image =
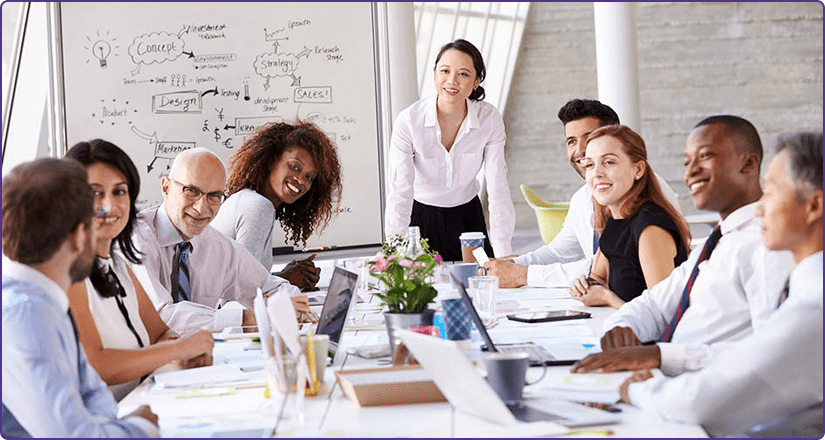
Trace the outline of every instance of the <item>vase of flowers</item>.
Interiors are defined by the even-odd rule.
[[[370,263],[370,274],[378,279],[384,284],[386,291],[376,295],[388,306],[388,310],[384,315],[393,354],[397,343],[396,329],[408,329],[420,326],[433,325],[433,321],[435,310],[427,308],[429,304],[434,302],[437,292],[433,286],[432,281],[436,268],[441,266],[442,259],[438,253],[430,250],[426,239],[420,239],[416,227],[412,227],[406,238],[396,235],[382,245],[382,249]]]

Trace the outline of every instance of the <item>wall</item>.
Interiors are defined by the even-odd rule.
[[[706,116],[719,113],[738,114],[753,122],[759,131],[766,151],[766,163],[770,160],[776,135],[782,131],[823,128],[823,6],[815,3],[637,3],[637,16],[642,132],[647,144],[651,166],[668,181],[678,196],[684,212],[689,215],[696,212],[682,182],[684,142],[692,126]],[[563,128],[556,115],[558,110],[567,100],[578,97],[598,98],[592,3],[552,3],[534,2],[528,18],[505,115],[508,138],[507,159],[512,197],[516,208],[517,228],[536,228],[535,216],[518,189],[519,184],[526,183],[548,201],[566,201],[583,182],[567,163],[563,141]]]

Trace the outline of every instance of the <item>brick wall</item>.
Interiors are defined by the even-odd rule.
[[[682,182],[684,142],[692,126],[707,115],[722,113],[739,115],[753,122],[759,131],[766,151],[766,162],[770,160],[777,134],[788,130],[823,129],[823,7],[819,2],[808,3],[637,3],[640,102],[642,121],[641,132],[647,144],[651,166],[668,181],[679,197],[684,213],[689,214],[696,212]],[[556,116],[558,110],[567,100],[578,97],[597,98],[596,60],[592,3],[553,3],[533,2],[528,18],[504,116],[508,135],[507,156],[511,194],[516,208],[517,228],[536,228],[536,218],[517,187],[522,183],[529,185],[542,197],[551,201],[566,201],[583,182],[567,163],[563,141],[563,128]]]

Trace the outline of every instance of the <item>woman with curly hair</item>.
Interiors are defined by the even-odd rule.
[[[339,204],[342,190],[340,165],[336,150],[329,138],[313,123],[296,119],[295,123],[280,122],[267,124],[244,142],[229,161],[230,175],[227,182],[227,198],[211,226],[242,244],[268,268],[272,266],[272,236],[275,220],[279,222],[285,233],[285,238],[303,246],[314,231],[325,228],[332,216],[333,203]],[[311,288],[318,282],[320,270],[313,265],[311,257],[305,260],[290,262],[279,275],[303,290]]]

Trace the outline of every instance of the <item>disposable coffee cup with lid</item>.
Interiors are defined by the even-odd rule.
[[[485,234],[482,232],[464,232],[459,237],[462,253],[462,262],[478,262],[472,252],[473,250],[484,246]]]

